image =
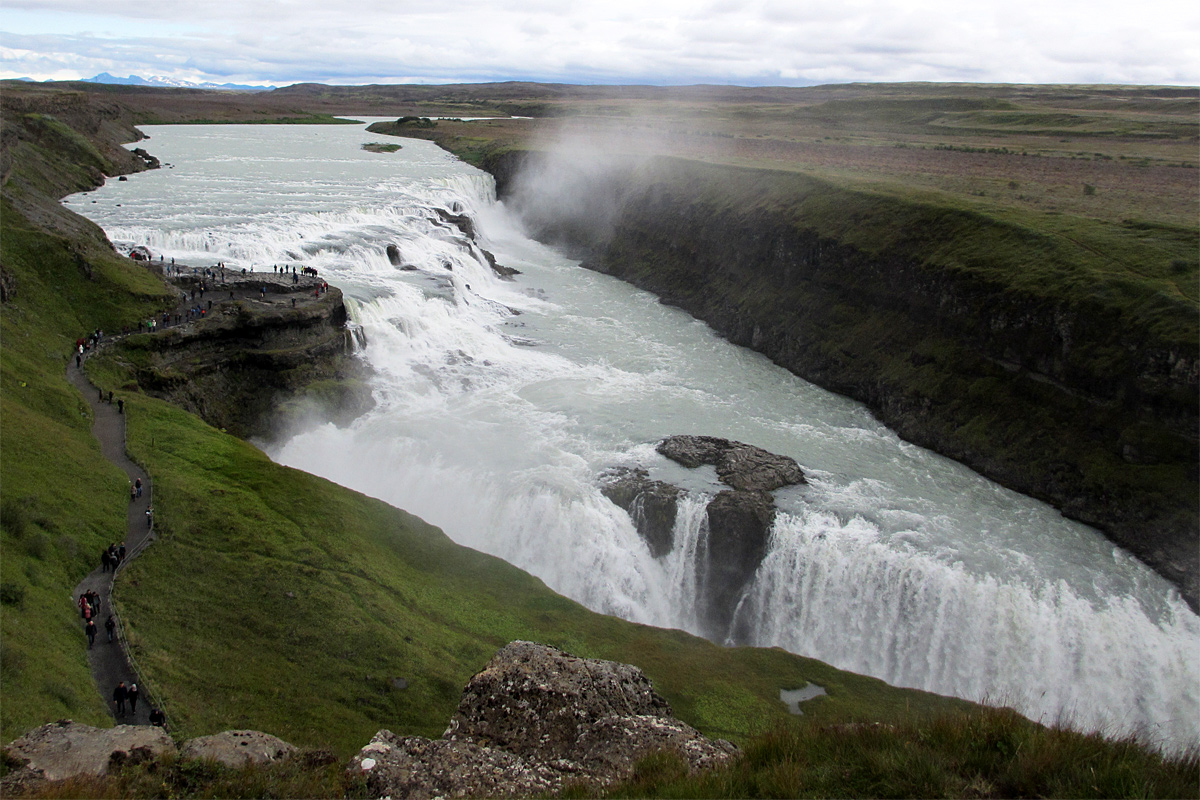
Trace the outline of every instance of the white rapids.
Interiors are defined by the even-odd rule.
[[[505,558],[593,609],[635,621],[695,631],[696,554],[705,535],[704,500],[719,489],[713,471],[686,471],[654,453],[654,442],[673,433],[707,434],[741,440],[797,459],[811,484],[777,492],[780,509],[767,556],[737,609],[737,624],[750,624],[754,644],[774,645],[900,685],[1015,707],[1032,718],[1115,734],[1135,734],[1175,752],[1198,744],[1200,732],[1200,621],[1167,583],[1093,530],[893,435],[858,404],[805,383],[643,292],[596,273],[527,238],[495,199],[491,178],[422,141],[406,140],[394,155],[365,152],[360,144],[380,139],[357,126],[167,126],[146,128],[154,137],[143,146],[172,166],[67,199],[71,207],[98,222],[119,247],[143,246],[179,264],[269,270],[276,264],[313,268],[342,290],[374,376],[375,409],[342,429],[316,419],[283,441],[263,444],[275,459],[386,500],[442,527],[455,541]],[[691,490],[678,512],[674,552],[653,559],[627,515],[599,493],[597,475],[613,465],[638,465]],[[511,282],[496,278],[477,245],[437,211],[472,216],[482,245],[523,273]],[[389,244],[405,269],[391,263]]]

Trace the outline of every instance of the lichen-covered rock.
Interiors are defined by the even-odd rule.
[[[722,481],[735,489],[746,491],[759,491],[768,492],[786,486],[806,483],[803,472],[795,460],[787,456],[777,455],[752,445],[711,436],[680,436],[666,437],[656,448],[657,452],[688,468],[695,468],[705,464],[713,465]]]
[[[240,767],[249,763],[258,764],[287,759],[297,751],[295,746],[270,734],[249,730],[231,730],[212,735],[197,737],[184,742],[179,752],[184,758],[211,759],[230,767]]]
[[[615,662],[578,658],[551,647],[519,640],[506,646],[469,682],[443,739],[434,741],[416,737],[401,737],[383,729],[352,760],[347,770],[354,776],[365,775],[371,796],[402,798],[463,797],[516,797],[557,792],[569,784],[605,785],[628,777],[639,758],[667,749],[682,757],[693,771],[725,763],[737,750],[730,742],[709,739],[670,715],[669,706],[638,668]]]
[[[636,759],[665,747],[678,751],[694,770],[725,759],[733,752],[732,744],[710,741],[686,724],[673,719],[668,702],[655,692],[650,681],[639,668],[617,662],[578,658],[548,646],[522,641],[510,643],[470,680],[444,737],[503,749],[530,760],[569,769],[601,784],[628,776]]]
[[[5,753],[10,759],[23,763],[22,767],[6,778],[6,785],[28,779],[61,780],[77,776],[106,775],[110,768],[130,761],[148,760],[176,750],[174,743],[161,728],[150,726],[119,725],[112,728],[96,728],[65,719],[34,729],[5,747]]]
[[[419,737],[402,737],[382,729],[351,761],[348,771],[365,775],[371,797],[409,798],[416,800],[438,797],[517,797],[548,793],[558,789],[565,773],[548,767],[531,764],[514,754],[464,741],[432,740]]]

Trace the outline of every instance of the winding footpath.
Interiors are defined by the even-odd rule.
[[[100,444],[102,454],[126,473],[131,486],[140,478],[143,488],[141,497],[129,501],[124,537],[113,537],[126,545],[126,557],[116,570],[110,571],[98,566],[73,588],[72,603],[86,591],[94,591],[100,596],[101,610],[96,619],[97,633],[94,645],[87,650],[91,672],[103,700],[119,724],[148,724],[151,707],[163,708],[162,699],[138,676],[120,618],[113,607],[112,593],[116,576],[155,539],[152,521],[147,512],[152,508],[153,487],[148,474],[128,457],[125,444],[125,415],[119,412],[117,402],[107,403],[73,358],[67,369],[67,378],[81,393],[93,411],[92,432]],[[319,297],[320,293],[310,296],[323,282],[310,276],[297,276],[294,283],[290,274],[250,272],[247,276],[230,272],[230,282],[206,279],[192,270],[190,274],[170,282],[182,298],[169,317],[185,319],[188,307],[218,307],[235,300],[247,301],[265,307],[308,302]],[[112,692],[122,680],[128,686],[137,683],[139,691],[137,710],[118,717]],[[108,643],[104,623],[110,613],[116,621],[116,636]],[[207,281],[210,298],[197,297],[192,291],[202,279]],[[159,329],[200,324],[201,320],[194,317],[174,324],[166,323]],[[117,335],[105,337],[104,345],[125,337]],[[81,643],[87,647],[81,620]]]
[[[153,527],[146,522],[153,492],[149,476],[127,456],[125,449],[125,416],[119,413],[117,405],[100,401],[97,388],[92,385],[82,370],[70,364],[66,376],[81,392],[91,407],[93,415],[92,433],[100,443],[102,454],[126,473],[131,484],[140,477],[143,485],[142,497],[129,501],[126,529],[122,537],[127,550],[125,559],[115,571],[107,571],[99,565],[73,589],[72,601],[88,590],[97,592],[101,601],[101,610],[97,618],[98,632],[94,644],[87,652],[91,672],[103,699],[119,724],[148,724],[152,702],[149,687],[140,681],[130,660],[123,631],[112,603],[112,592],[115,576],[154,539]],[[128,686],[138,683],[140,697],[136,711],[119,718],[111,694],[121,680]],[[108,642],[103,623],[110,613],[118,620],[117,633],[112,643]],[[81,643],[86,643],[81,624]]]

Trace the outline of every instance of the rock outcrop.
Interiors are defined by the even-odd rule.
[[[432,740],[414,736],[402,737],[382,729],[352,760],[350,770],[366,773],[368,788],[372,797],[391,797],[418,800],[441,797],[525,797],[550,793],[561,784],[561,772],[550,767],[533,765],[518,756],[493,748],[460,741]]]
[[[317,299],[310,296],[318,281],[305,277],[297,284],[260,277],[233,280],[219,286],[214,293],[233,291],[248,298],[219,304],[204,319],[126,340],[115,357],[129,360],[142,390],[196,414],[210,424],[244,438],[274,433],[306,399],[337,423],[353,419],[372,406],[365,362],[354,356],[354,346],[341,291],[332,286]],[[259,302],[256,295],[264,285],[272,299],[290,294],[305,299],[295,307],[285,302]]]
[[[653,557],[661,558],[672,550],[674,543],[674,528],[681,489],[669,483],[650,479],[646,469],[621,467],[612,469],[600,476],[601,492],[616,505],[626,510],[639,533],[647,543]]]
[[[180,749],[181,756],[185,758],[214,760],[228,767],[236,768],[251,764],[260,764],[283,760],[292,756],[298,750],[295,746],[270,734],[251,730],[230,730],[221,733],[193,738],[184,742]]]
[[[510,279],[516,275],[521,274],[519,270],[499,264],[492,252],[479,245],[478,238],[478,232],[473,218],[456,205],[452,210],[437,208],[437,213],[444,223],[459,230],[482,255],[488,265],[497,276],[504,279]],[[389,249],[389,259],[391,254]]]
[[[372,796],[415,797],[508,797],[555,791],[573,782],[602,786],[628,777],[639,758],[667,749],[679,755],[693,771],[725,763],[737,750],[724,740],[711,740],[671,716],[669,704],[655,692],[649,680],[636,666],[575,657],[554,648],[521,640],[506,645],[469,683],[441,741],[399,736],[383,730],[352,760],[349,769],[365,773]]]
[[[656,446],[656,452],[691,470],[708,464],[716,468],[719,479],[732,489],[719,492],[706,506],[707,530],[697,547],[697,614],[707,638],[720,642],[745,640],[749,632],[733,629],[734,609],[766,553],[776,512],[772,490],[807,483],[802,470],[793,458],[772,453],[752,445],[712,436],[679,435],[668,437]],[[669,483],[651,479],[646,469],[621,467],[610,470],[600,476],[601,491],[617,506],[625,509],[656,559],[672,551],[678,504],[684,490]]]
[[[80,776],[102,776],[124,763],[148,760],[177,750],[174,743],[160,727],[121,725],[110,728],[98,728],[68,720],[61,720],[30,731],[7,746],[4,751],[6,758],[22,765],[4,778],[4,794],[8,796],[11,787],[43,780],[55,781]]]
[[[657,452],[691,469],[706,464],[713,465],[722,481],[736,490],[756,492],[770,492],[786,486],[802,484],[806,482],[803,472],[794,459],[774,454],[755,446],[710,436],[678,436],[665,438],[656,448]]]

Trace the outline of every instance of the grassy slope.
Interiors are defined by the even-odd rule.
[[[721,648],[686,634],[640,626],[587,611],[505,562],[453,544],[438,530],[405,513],[315,477],[273,463],[254,448],[163,403],[130,395],[130,447],[155,478],[157,520],[164,537],[129,568],[117,598],[138,646],[138,657],[168,698],[168,712],[190,735],[243,726],[263,728],[299,744],[332,746],[344,753],[362,746],[378,727],[427,736],[440,736],[467,680],[502,644],[521,637],[556,645],[576,654],[632,662],[645,669],[681,717],[709,733],[739,739],[788,717],[778,691],[812,681],[827,687],[831,696],[812,705],[812,720],[902,718],[960,706],[957,702],[900,689],[776,650]],[[389,678],[406,678],[406,689],[394,689]]]
[[[7,741],[33,725],[65,716],[100,724],[107,714],[88,672],[81,630],[68,594],[77,581],[97,565],[100,550],[123,535],[128,484],[123,473],[104,459],[90,431],[90,411],[64,377],[75,338],[96,327],[111,330],[122,320],[137,318],[157,305],[162,286],[142,270],[116,257],[88,256],[95,277],[88,281],[76,262],[77,247],[62,238],[29,226],[5,197],[0,257],[6,271],[17,278],[17,297],[0,311],[0,481],[3,487],[0,573],[8,599],[1,608],[0,690],[4,699],[0,721],[0,739]]]

